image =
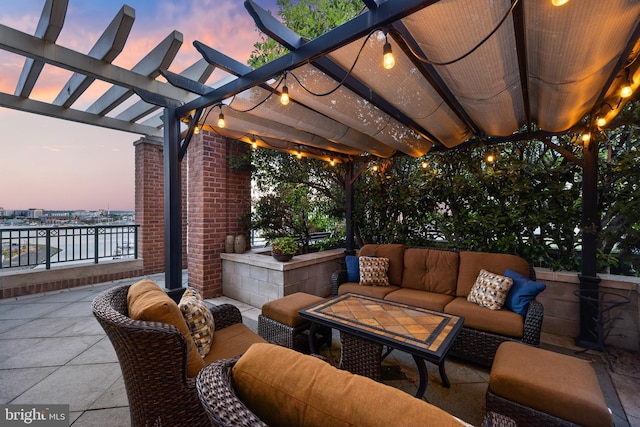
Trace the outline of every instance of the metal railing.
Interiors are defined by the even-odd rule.
[[[42,264],[47,269],[56,263],[93,260],[96,264],[102,259],[138,258],[138,248],[137,241],[139,225],[126,225],[71,226],[57,227],[24,227],[0,228],[0,238],[1,256],[0,269],[15,268],[33,268]]]

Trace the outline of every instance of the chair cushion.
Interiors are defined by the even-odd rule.
[[[387,273],[389,266],[389,259],[382,257],[359,257],[359,265],[360,279],[359,284],[365,286],[388,286],[390,285]]]
[[[497,274],[491,273],[482,268],[467,298],[468,301],[493,310],[500,310],[504,304],[508,293],[513,283],[512,279]]]
[[[446,305],[455,298],[452,296],[438,293],[412,289],[401,288],[387,295],[383,298],[387,301],[397,302],[432,310],[443,312]]]
[[[245,352],[252,344],[259,343],[265,343],[267,342],[245,325],[241,323],[237,323],[225,328],[217,330],[215,334],[216,337],[213,343],[210,351],[204,359],[205,365],[214,361],[233,357],[237,356]]]
[[[489,389],[497,395],[520,404],[582,426],[593,427],[613,426],[612,418],[609,412],[595,372],[588,362],[577,358],[513,342],[505,342],[500,345],[496,353],[490,376]]]
[[[215,324],[212,313],[196,289],[188,287],[184,293],[178,305],[189,328],[191,337],[196,345],[199,353],[202,357],[206,356],[209,352],[213,340],[215,328]]]
[[[402,287],[428,291],[452,296],[456,296],[456,287],[459,264],[459,256],[457,252],[423,248],[407,248],[404,253],[404,270],[402,278]]]
[[[341,295],[347,293],[354,293],[359,294],[381,299],[385,299],[386,295],[387,295],[401,288],[398,286],[389,285],[391,286],[363,286],[358,283],[345,283],[340,286],[338,290],[338,294]]]
[[[237,395],[249,409],[268,425],[296,426],[383,426],[398,425],[399,420],[405,425],[440,426],[459,426],[463,424],[446,412],[405,392],[367,378],[336,369],[327,363],[314,357],[305,355],[283,347],[269,344],[255,344],[243,355],[231,370]]]
[[[129,317],[135,320],[139,320],[164,323],[173,325],[181,332],[187,343],[187,375],[194,378],[204,366],[204,362],[197,349],[196,345],[193,340],[186,322],[176,302],[171,299],[164,290],[159,287],[156,283],[148,279],[144,279],[130,286],[127,297]]]
[[[459,297],[446,305],[444,311],[446,313],[464,317],[464,327],[516,338],[522,338],[524,331],[524,318],[518,314],[504,308],[499,310],[490,310],[469,301],[465,298]]]
[[[391,285],[401,286],[402,280],[402,276],[404,268],[403,264],[404,256],[404,244],[368,244],[361,247],[359,254],[361,256],[371,256],[389,258],[389,269],[387,274]]]
[[[529,275],[529,265],[525,260],[518,256],[509,254],[499,254],[483,252],[465,251],[459,253],[460,259],[459,270],[456,291],[456,296],[467,297],[481,269],[484,269],[493,273],[501,274],[507,269],[511,269],[523,275]]]

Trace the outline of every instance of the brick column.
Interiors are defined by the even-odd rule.
[[[139,255],[143,260],[143,274],[152,274],[164,271],[164,198],[163,142],[161,138],[144,137],[134,143],[135,151],[135,205],[136,223],[140,224],[138,240],[139,250]]]
[[[230,169],[227,165],[227,156],[236,155],[249,148],[246,144],[224,138],[218,135],[203,131],[192,139],[188,149],[188,253],[189,263],[188,267],[189,285],[199,290],[207,298],[222,295],[222,269],[220,254],[224,249],[224,241],[227,234],[239,234],[242,228],[237,218],[250,210],[250,172],[240,172]]]

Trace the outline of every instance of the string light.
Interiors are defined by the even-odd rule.
[[[217,123],[219,128],[224,128],[225,126],[225,122],[224,115],[221,110],[218,118],[218,122]]]
[[[553,6],[560,6],[564,5],[570,1],[568,0],[552,0],[551,2]]]
[[[492,153],[488,153],[485,158],[485,162],[489,164],[491,164],[495,162],[496,160],[496,155]]]
[[[330,159],[330,164],[331,166],[335,166],[335,162],[334,159]]]
[[[374,164],[372,167],[372,171],[375,172],[379,171],[378,170],[378,165]]]
[[[252,150],[253,149],[257,149],[258,145],[257,146],[257,142],[254,136],[252,134],[251,139]]]
[[[280,101],[282,105],[288,105],[290,100],[288,90],[288,88],[286,84],[286,79],[287,75],[285,72],[284,79],[284,85],[281,92]]]
[[[621,90],[620,95],[623,98],[627,98],[631,96],[633,92],[633,90],[630,84],[628,83],[624,85]]]
[[[581,138],[582,140],[585,144],[589,142],[591,137],[591,133],[590,132],[586,132],[582,134]]]
[[[388,70],[393,68],[395,64],[395,60],[390,43],[389,44],[387,36],[385,33],[385,43],[383,47],[383,64],[384,68]]]
[[[607,122],[606,118],[602,117],[598,117],[596,120],[596,125],[601,128],[605,126],[607,123]]]
[[[423,169],[429,168],[428,167],[428,162],[424,161],[421,165]]]
[[[196,135],[198,135],[200,132],[200,125],[195,125],[194,128],[194,132],[192,132]]]
[[[295,154],[297,159],[301,159],[302,157],[302,153],[300,152],[296,152],[296,154]]]

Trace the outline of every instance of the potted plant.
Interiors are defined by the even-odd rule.
[[[289,261],[298,251],[298,246],[295,239],[292,237],[280,237],[272,240],[271,243],[271,251],[273,258],[279,261],[284,262]]]

